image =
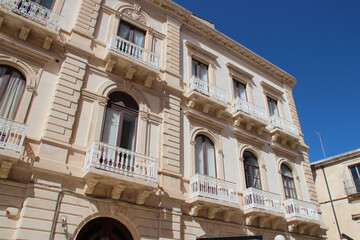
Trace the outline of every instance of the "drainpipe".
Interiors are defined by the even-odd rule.
[[[338,233],[341,240],[342,238],[342,237],[340,229],[337,218],[333,202],[330,191],[328,183],[324,169],[324,166],[321,166],[321,167],[324,177],[327,188],[328,194],[329,196],[332,209],[335,219],[335,220],[337,227]]]
[[[55,232],[56,222],[58,218],[59,214],[60,206],[60,202],[62,198],[64,193],[64,189],[62,189],[58,194],[56,205],[55,209],[54,216],[51,229],[50,236],[49,235],[49,240],[53,240],[54,234]]]

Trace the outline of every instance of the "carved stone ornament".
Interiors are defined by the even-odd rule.
[[[141,11],[141,7],[137,4],[134,4],[134,9],[124,9],[121,13],[126,16],[144,25],[146,25],[146,19],[140,11]]]
[[[146,199],[150,194],[153,191],[145,190],[143,191],[141,191],[138,195],[136,201],[136,203],[140,205],[144,204]]]
[[[84,189],[85,194],[92,194],[92,193],[94,189],[94,188],[99,181],[99,179],[97,178],[92,177],[90,178],[86,181],[86,183]]]

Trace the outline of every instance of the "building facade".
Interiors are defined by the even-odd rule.
[[[216,30],[213,25],[169,0],[35,0],[2,0],[0,11],[0,110],[1,114],[0,163],[0,238],[7,239],[193,239],[205,237],[260,236],[267,240],[281,234],[287,239],[318,239],[324,233],[317,207],[317,198],[307,153],[292,93],[296,80],[285,72]]]
[[[319,198],[320,209],[322,213],[323,220],[328,230],[327,233],[328,239],[351,239],[360,240],[360,201],[360,149],[351,151],[312,163],[311,166],[313,172],[316,188]]]

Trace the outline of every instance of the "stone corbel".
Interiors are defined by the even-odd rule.
[[[188,107],[193,108],[195,107],[196,102],[196,98],[192,98],[188,103]]]
[[[107,62],[105,68],[106,71],[111,72],[113,68],[114,64],[115,66],[116,60],[112,58],[110,58]]]
[[[19,34],[19,38],[22,40],[26,41],[27,38],[30,32],[30,27],[23,25]]]
[[[294,140],[296,141],[292,141],[290,144],[290,146],[293,150],[294,149],[298,146],[298,141]]]
[[[275,142],[277,141],[280,136],[278,133],[276,133],[272,135],[272,141]]]
[[[117,200],[120,198],[122,192],[126,187],[127,186],[120,184],[118,184],[114,186],[111,193],[111,198]]]
[[[190,210],[189,214],[192,216],[197,216],[199,211],[200,211],[203,206],[202,204],[195,204],[197,205],[193,205]]]
[[[251,131],[252,127],[256,124],[254,122],[250,121],[249,120],[246,124],[246,130]]]
[[[241,118],[240,117],[238,118],[234,121],[234,125],[238,127],[241,125]]]
[[[52,43],[54,38],[52,36],[48,35],[47,35],[44,40],[43,47],[44,49],[49,50],[50,47]]]
[[[250,226],[253,225],[254,225],[254,223],[257,217],[256,215],[249,215],[251,216],[246,216],[246,225]]]
[[[132,80],[133,77],[135,72],[136,72],[136,70],[135,66],[130,66],[127,70],[125,75],[125,79],[128,80]]]
[[[295,232],[297,227],[297,224],[295,223],[291,223],[293,224],[289,224],[288,227],[289,232]]]
[[[1,179],[5,179],[7,178],[13,163],[10,161],[9,161],[6,160],[1,163],[0,173],[0,177]]]
[[[145,87],[150,88],[152,84],[152,83],[155,79],[155,76],[151,75],[147,75],[149,76],[145,79],[144,84]]]
[[[264,126],[261,126],[257,128],[257,133],[258,135],[262,135],[263,131],[265,128]]]
[[[270,221],[270,225],[271,229],[272,229],[276,230],[280,222],[280,220],[278,219],[273,219]]]
[[[218,118],[222,118],[222,116],[224,112],[224,110],[220,109],[216,111],[216,117]]]
[[[289,139],[288,137],[283,137],[281,141],[282,145],[284,145],[284,147],[287,143]]]
[[[203,105],[202,111],[205,113],[208,113],[210,109],[211,105],[212,104],[206,103]]]
[[[84,189],[85,194],[92,194],[94,189],[94,188],[99,181],[99,179],[94,177],[89,177],[91,178],[87,179],[85,184]]]
[[[234,210],[230,210],[228,209],[224,211],[224,215],[223,218],[224,216],[224,221],[226,222],[230,222],[232,215],[234,215],[235,211]]]
[[[136,203],[140,205],[144,204],[146,199],[150,194],[153,191],[148,190],[144,190],[140,192],[137,197],[136,202]]]
[[[220,209],[221,208],[214,207],[210,207],[208,210],[208,218],[210,219],[214,219],[216,214]]]
[[[303,225],[300,225],[296,228],[298,228],[298,232],[303,235],[303,233],[304,235],[306,231],[308,226],[305,224],[301,224]]]

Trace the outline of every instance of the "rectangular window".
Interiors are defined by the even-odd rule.
[[[268,106],[269,110],[270,116],[279,116],[277,106],[277,100],[275,100],[269,97],[267,97]]]
[[[349,167],[350,171],[351,172],[354,183],[355,188],[358,193],[360,192],[360,165],[357,165]]]
[[[192,75],[204,81],[208,81],[208,66],[196,60],[192,59]]]
[[[234,96],[235,98],[239,98],[245,100],[247,100],[246,91],[246,85],[238,81],[234,80],[233,79]]]
[[[144,47],[145,31],[142,30],[133,26],[132,25],[125,22],[121,22],[118,31],[118,36],[131,42],[141,47]]]

